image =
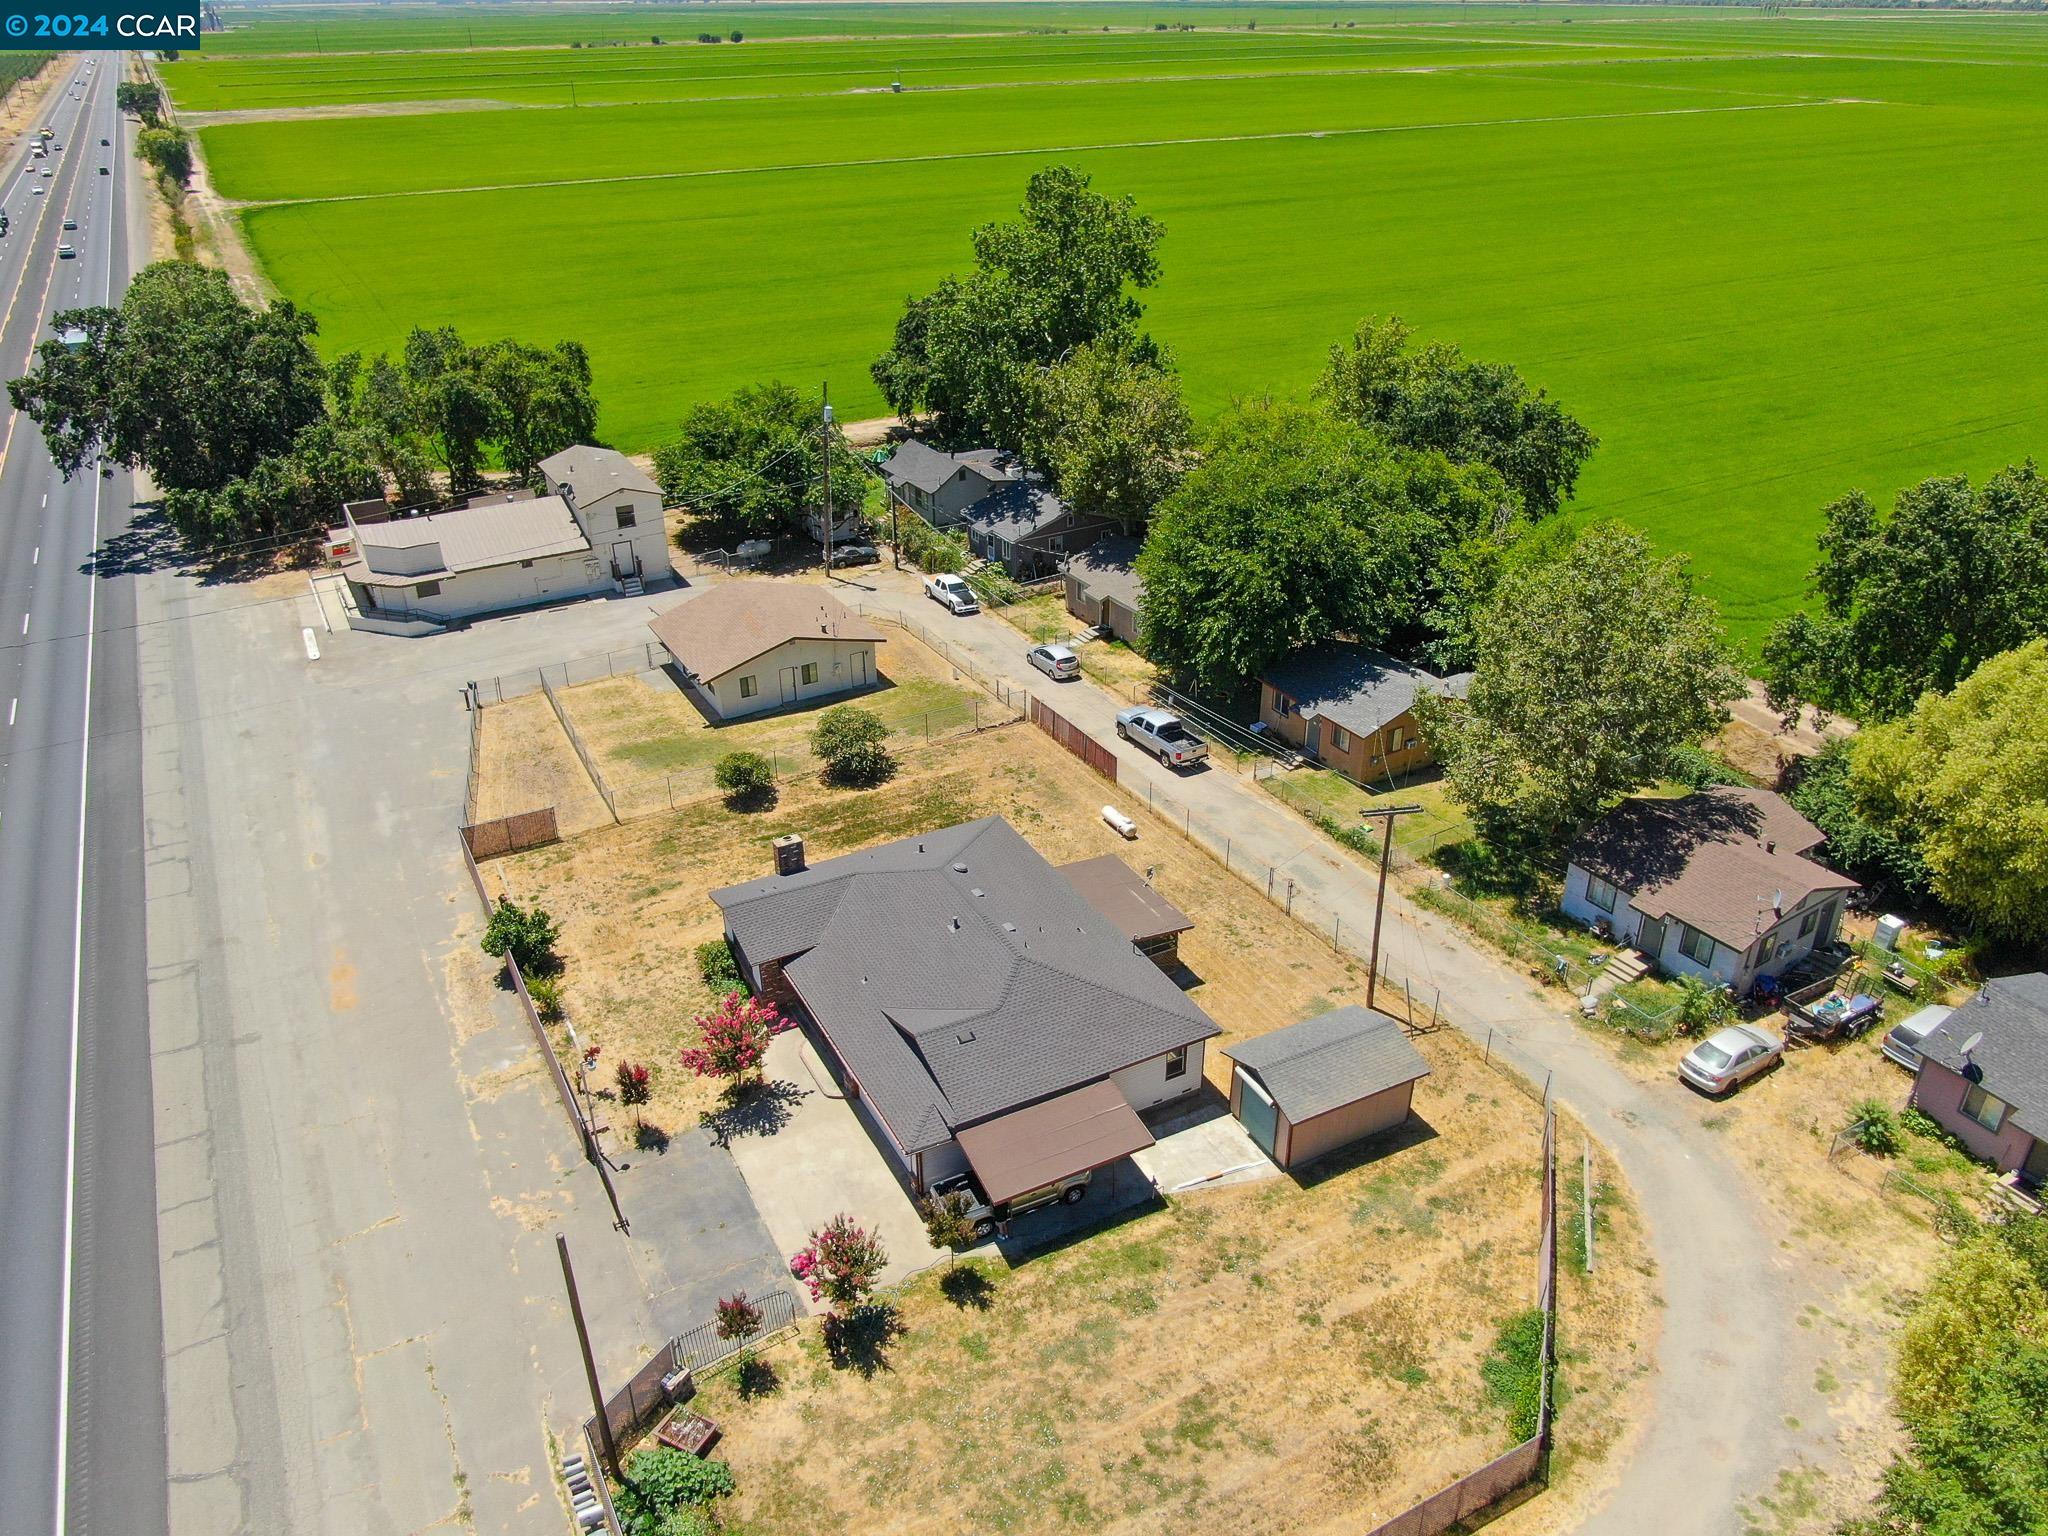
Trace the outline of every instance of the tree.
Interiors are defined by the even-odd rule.
[[[55,464],[68,477],[100,455],[147,471],[164,490],[218,490],[250,474],[263,457],[288,452],[301,432],[324,415],[323,372],[312,345],[317,323],[286,300],[265,308],[243,303],[223,271],[173,261],[151,264],[133,279],[118,309],[69,310],[53,317],[54,329],[83,329],[87,340],[75,351],[54,340],[38,347],[35,370],[8,385],[13,403],[41,428]]]
[[[892,346],[870,369],[891,408],[903,415],[930,412],[943,441],[982,439],[1013,446],[1024,442],[1030,416],[1031,376],[1093,341],[1124,342],[1139,356],[1157,359],[1156,347],[1136,329],[1143,308],[1135,293],[1158,280],[1157,246],[1164,232],[1155,221],[1137,212],[1132,198],[1112,199],[1091,191],[1091,178],[1066,165],[1052,165],[1031,176],[1017,220],[986,224],[971,237],[975,265],[967,277],[948,276],[929,295],[908,300]]]
[[[192,170],[191,146],[187,135],[178,128],[144,127],[136,136],[135,147],[137,156],[170,181],[181,187],[188,181]]]
[[[157,86],[147,82],[123,81],[116,84],[116,106],[123,113],[135,113],[146,125],[154,126],[161,116],[161,97]]]
[[[1471,362],[1451,343],[1433,343],[1416,352],[1409,349],[1410,329],[1397,317],[1364,319],[1348,343],[1333,346],[1318,392],[1342,416],[1381,429],[1392,441],[1412,448],[1437,450],[1456,462],[1485,462],[1501,473],[1533,517],[1549,516],[1572,496],[1580,469],[1599,440],[1540,389],[1531,387],[1511,365]]]
[[[743,1361],[747,1342],[759,1332],[763,1319],[763,1310],[743,1290],[716,1301],[714,1328],[717,1337],[738,1347]]]
[[[480,943],[485,953],[495,956],[511,956],[522,972],[549,973],[559,968],[554,946],[559,938],[559,929],[549,913],[537,903],[530,907],[522,907],[507,896],[501,896],[493,909]]]
[[[383,479],[367,436],[331,419],[321,419],[302,429],[285,453],[261,458],[249,473],[216,490],[169,490],[163,498],[168,519],[182,536],[200,545],[228,544],[269,535],[300,533],[328,527],[341,503],[383,496]]]
[[[679,1063],[699,1076],[722,1078],[734,1087],[758,1077],[767,1047],[772,1038],[792,1026],[770,1002],[734,991],[724,995],[713,1013],[696,1018],[701,1043],[678,1052]]]
[[[810,1234],[809,1244],[790,1259],[790,1273],[804,1285],[814,1301],[825,1302],[834,1321],[841,1323],[865,1305],[888,1258],[879,1236],[863,1229],[842,1212]]]
[[[975,1224],[968,1214],[972,1208],[972,1202],[965,1192],[956,1190],[943,1195],[929,1196],[920,1202],[918,1209],[924,1224],[928,1242],[935,1248],[943,1248],[951,1252],[970,1246],[978,1239]]]
[[[2048,936],[2048,640],[2037,640],[1983,663],[1946,696],[1929,692],[1905,717],[1858,736],[1851,758],[1851,783],[1858,803],[1880,826],[1912,842],[1926,862],[1933,891],[1947,905],[2000,938],[2034,942]]]
[[[1482,466],[1453,466],[1439,456],[1394,449],[1377,434],[1311,407],[1262,401],[1230,412],[1211,431],[1201,460],[1157,512],[1137,565],[1147,591],[1143,620],[1147,655],[1203,687],[1223,692],[1275,660],[1340,634],[1377,646],[1399,632],[1420,632],[1443,595],[1446,564],[1463,541],[1508,536],[1495,517],[1507,494],[1497,475]]]
[[[483,347],[479,361],[480,379],[494,402],[490,433],[503,467],[537,489],[541,483],[539,463],[575,444],[595,442],[597,435],[597,409],[591,388],[591,372],[587,352],[579,342],[567,341],[544,347],[507,339]]]
[[[1676,746],[1711,734],[1727,718],[1724,704],[1742,688],[1712,605],[1695,594],[1683,559],[1656,557],[1644,536],[1620,524],[1601,524],[1582,531],[1563,558],[1516,568],[1505,576],[1476,629],[1476,673],[1466,699],[1424,695],[1415,706],[1423,734],[1439,759],[1453,794],[1472,811],[1486,839],[1500,847],[1554,847],[1575,834],[1618,797],[1656,779]]]
[[[895,761],[885,745],[888,729],[879,714],[851,703],[830,707],[821,714],[810,736],[812,750],[825,764],[824,776],[829,783],[853,787],[871,787],[884,781],[894,772]]]
[[[615,1087],[619,1102],[635,1111],[636,1127],[640,1122],[640,1109],[652,1099],[652,1069],[649,1065],[621,1059],[615,1070]]]
[[[685,506],[736,538],[768,536],[802,527],[806,513],[820,506],[821,399],[774,380],[742,388],[726,400],[697,404],[682,420],[678,437],[655,451],[654,470],[667,504]],[[832,496],[836,521],[863,504],[870,484],[861,460],[834,434],[831,455]]]
[[[402,372],[413,418],[448,476],[450,493],[458,496],[482,487],[486,446],[497,420],[497,401],[484,372],[484,362],[480,350],[467,345],[452,327],[434,329],[415,328],[408,337],[403,354]]]
[[[1902,715],[1928,689],[1947,692],[1989,658],[2048,634],[2048,484],[2032,460],[2002,470],[1974,489],[1965,475],[1931,478],[1899,493],[1888,518],[1859,490],[1827,506],[1809,589],[1820,599],[1820,613],[1798,611],[1776,624],[1765,644],[1763,673],[1773,703],[1788,710],[1803,700],[1828,710],[1882,720]]]
[[[1839,739],[1828,742],[1820,752],[1797,763],[1796,778],[1786,794],[1790,803],[1825,835],[1827,861],[1875,890],[1889,892],[1914,902],[1929,894],[1931,876],[1925,860],[1914,842],[1874,822],[1862,809],[1851,781],[1853,743]]]
[[[347,352],[335,358],[327,367],[327,391],[333,419],[358,433],[384,479],[396,488],[401,505],[420,506],[432,501],[436,494],[432,476],[432,463],[413,415],[402,370],[385,355],[366,360],[360,352]]]
[[[742,808],[764,804],[770,800],[775,790],[775,776],[769,760],[760,753],[749,751],[737,751],[721,757],[714,767],[714,781],[731,805]]]
[[[1126,534],[1139,530],[1178,481],[1188,458],[1194,429],[1173,373],[1114,342],[1086,343],[1039,376],[1024,450],[1027,457],[1045,472],[1066,501],[1083,512],[1114,518]]]

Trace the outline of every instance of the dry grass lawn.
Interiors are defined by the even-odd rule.
[[[1135,700],[1144,698],[1160,674],[1157,667],[1122,641],[1100,641],[1074,646],[1086,676],[1120,695]],[[1046,593],[993,611],[1036,643],[1070,642],[1084,627],[1066,608],[1063,593]]]
[[[556,809],[558,830],[565,836],[612,824],[610,815],[544,694],[537,692],[483,709],[480,723],[478,799],[474,818],[479,822],[551,806]]]
[[[1196,1194],[988,1278],[988,1306],[949,1301],[933,1275],[909,1283],[899,1301],[903,1330],[872,1375],[831,1365],[814,1329],[770,1354],[781,1389],[743,1402],[728,1379],[706,1389],[742,1490],[735,1513],[751,1533],[829,1527],[879,1531],[1098,1529],[1354,1530],[1506,1448],[1505,1421],[1476,1374],[1500,1322],[1533,1296],[1539,1109],[1457,1036],[1424,1038],[1434,1072],[1417,1091],[1418,1135],[1329,1168],[1305,1187],[1287,1179]],[[720,931],[708,889],[767,871],[772,837],[801,830],[814,859],[1000,811],[1055,863],[1112,851],[1144,869],[1197,923],[1181,944],[1198,1000],[1226,1031],[1217,1047],[1364,996],[1364,973],[1031,727],[1016,724],[917,753],[894,782],[876,791],[833,791],[803,779],[770,812],[742,815],[714,800],[487,864],[487,878],[562,920],[566,1003],[585,1041],[658,1066],[649,1121],[672,1128],[715,1106],[712,1093],[673,1064],[710,997],[695,973],[694,945]],[[1566,1275],[1572,1406],[1561,1432],[1574,1458],[1598,1461],[1616,1441],[1656,1324],[1641,1238],[1624,1196],[1613,1195],[1595,1283]],[[1126,845],[1094,813],[1108,799],[1139,821],[1141,839]],[[1212,1050],[1207,1072],[1220,1088],[1229,1064]]]

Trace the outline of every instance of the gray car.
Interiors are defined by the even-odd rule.
[[[1885,1057],[1909,1071],[1918,1073],[1926,1038],[1950,1016],[1954,1009],[1945,1006],[1935,1005],[1921,1009],[1895,1026],[1884,1036],[1881,1048]]]
[[[1081,670],[1078,658],[1071,649],[1063,645],[1038,645],[1026,652],[1029,664],[1055,680],[1070,680],[1080,677]]]
[[[1780,1037],[1754,1025],[1731,1025],[1693,1047],[1681,1061],[1678,1069],[1681,1079],[1706,1093],[1720,1096],[1775,1065],[1782,1057],[1785,1043]]]

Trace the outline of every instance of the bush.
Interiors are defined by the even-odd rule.
[[[730,804],[737,806],[765,804],[772,796],[775,788],[775,778],[772,765],[762,754],[751,751],[735,751],[719,759],[714,769],[714,780]]]
[[[560,1021],[565,1012],[560,992],[561,983],[558,975],[536,975],[526,980],[527,992],[540,1019],[547,1024]]]
[[[624,1485],[615,1503],[628,1536],[693,1536],[716,1529],[704,1511],[714,1500],[732,1494],[735,1485],[730,1467],[724,1462],[700,1458],[665,1447],[637,1451],[626,1463]]]
[[[1675,1026],[1678,1033],[1685,1035],[1705,1033],[1735,1015],[1735,1006],[1727,988],[1706,982],[1697,976],[1686,975],[1678,978],[1675,984],[1679,994],[1675,1004],[1676,1013]]]
[[[743,42],[744,38],[744,34],[741,30],[735,29],[729,33],[730,41],[735,44]]]
[[[522,908],[508,897],[501,897],[493,911],[481,940],[481,946],[486,953],[500,957],[510,954],[522,972],[530,976],[551,974],[560,968],[554,947],[559,937],[559,929],[549,914],[537,904],[530,908]]]
[[[884,744],[889,729],[878,714],[856,705],[843,704],[824,711],[811,735],[811,748],[826,765],[824,775],[828,783],[854,787],[871,787],[887,780],[894,772],[896,762]]]
[[[735,991],[748,991],[738,964],[726,939],[722,937],[699,944],[696,948],[696,958],[700,975],[708,987],[720,995]]]
[[[1850,1129],[1850,1139],[1865,1152],[1874,1156],[1887,1157],[1897,1154],[1903,1148],[1903,1138],[1898,1116],[1889,1106],[1874,1098],[1865,1098],[1852,1107],[1853,1123]]]
[[[1544,1313],[1538,1308],[1515,1314],[1502,1324],[1491,1351],[1481,1364],[1481,1375],[1492,1398],[1507,1411],[1507,1425],[1512,1441],[1518,1445],[1536,1434],[1540,1409]]]
[[[1752,780],[1709,751],[1695,744],[1686,743],[1671,748],[1665,771],[1668,777],[1697,791],[1716,786],[1750,787]]]

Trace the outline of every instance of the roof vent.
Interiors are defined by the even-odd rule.
[[[967,874],[969,867],[964,861],[955,861],[951,866],[954,872],[961,874]]]
[[[1775,839],[1767,839],[1764,844],[1767,854],[1774,854],[1776,845]]]
[[[957,1043],[964,1045],[975,1041],[976,1035],[972,1028],[959,1033],[956,1037]]]
[[[961,929],[961,920],[956,914],[950,918],[950,926],[951,930],[956,932]]]
[[[970,894],[979,899],[985,899],[986,893],[981,887],[973,887]]]
[[[1015,924],[1010,922],[1003,922],[1002,927],[1003,931],[1007,933],[1015,933],[1017,929]]]

